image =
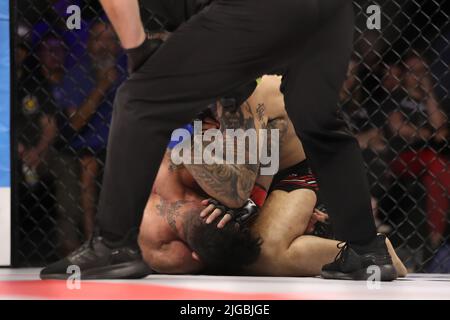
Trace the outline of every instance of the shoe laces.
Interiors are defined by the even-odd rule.
[[[337,248],[340,249],[340,250],[336,256],[334,260],[335,262],[341,259],[343,262],[345,257],[344,254],[347,250],[348,246],[348,243],[344,242],[340,242],[337,244]]]
[[[93,236],[92,236],[82,244],[79,248],[72,252],[71,256],[75,256],[80,254],[82,252],[87,249],[89,249],[93,250],[94,242],[95,237]]]

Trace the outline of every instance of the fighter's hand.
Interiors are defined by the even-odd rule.
[[[317,222],[321,222],[325,223],[327,222],[329,218],[328,214],[323,212],[316,208],[313,213],[310,220],[308,225],[306,229],[306,233],[310,234],[314,232],[315,226]]]
[[[224,228],[226,224],[232,220],[232,215],[228,213],[224,215],[222,214],[226,211],[226,207],[218,205],[214,203],[210,203],[212,199],[207,199],[202,201],[202,206],[203,204],[206,208],[202,210],[200,214],[200,217],[206,219],[205,223],[209,224],[213,223],[216,219],[223,215],[222,219],[220,221],[217,226],[219,229]]]
[[[218,228],[223,228],[228,222],[233,221],[236,223],[236,227],[243,226],[247,225],[250,222],[258,215],[259,211],[259,207],[250,199],[246,201],[245,205],[240,208],[229,208],[223,205],[215,199],[208,199],[202,203],[206,206],[206,209],[201,212],[201,217],[206,219],[206,223],[212,223],[214,220],[223,215],[221,220],[218,225]]]

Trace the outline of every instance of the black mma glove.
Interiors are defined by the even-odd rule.
[[[161,32],[159,33],[153,33],[155,34],[148,33],[143,43],[138,47],[130,49],[125,50],[128,58],[128,70],[129,74],[133,73],[141,67],[159,48],[168,37],[169,36],[169,32]]]
[[[314,231],[313,231],[312,235],[328,239],[335,239],[334,232],[330,221],[328,220],[324,222],[318,221],[316,222]],[[329,213],[326,207],[323,203],[319,202],[318,202],[316,206],[316,209],[325,213]]]
[[[218,201],[214,199],[208,199],[209,204],[213,204],[216,208],[221,210],[223,214],[230,214],[232,217],[232,221],[238,223],[241,227],[249,224],[258,215],[259,211],[259,207],[250,199],[248,199],[245,205],[240,208],[234,209],[229,208],[225,206]]]

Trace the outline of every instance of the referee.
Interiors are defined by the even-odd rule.
[[[97,235],[71,255],[41,271],[41,278],[64,278],[68,265],[79,265],[83,278],[125,278],[145,276],[148,271],[142,264],[132,231],[139,227],[146,202],[148,198],[167,143],[173,130],[190,121],[195,115],[220,97],[227,96],[263,75],[276,73],[283,75],[282,91],[285,98],[285,105],[303,143],[311,167],[318,177],[324,202],[328,207],[337,239],[347,242],[334,263],[323,267],[322,276],[328,278],[363,280],[370,276],[367,272],[368,266],[377,265],[380,269],[381,280],[394,280],[396,275],[382,236],[377,236],[371,208],[369,189],[358,144],[339,117],[337,107],[338,93],[345,76],[352,49],[354,24],[352,0],[218,0],[214,1],[182,0],[148,0],[144,3],[151,9],[169,17],[197,12],[171,34],[163,44],[147,37],[142,24],[137,0],[100,0],[129,56],[130,76],[117,92],[110,134],[107,159],[99,207]]]

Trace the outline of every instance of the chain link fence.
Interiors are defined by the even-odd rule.
[[[92,233],[104,163],[108,130],[115,90],[126,77],[126,60],[115,35],[97,1],[79,0],[42,1],[12,0],[14,8],[14,94],[13,117],[15,160],[13,165],[15,198],[13,262],[15,266],[41,266],[64,256],[77,247]],[[412,272],[450,272],[450,206],[449,133],[448,128],[450,77],[449,73],[450,49],[449,7],[442,1],[392,1],[354,1],[357,20],[354,55],[349,65],[348,75],[340,94],[340,105],[344,116],[359,141],[365,159],[372,191],[372,202],[379,231],[389,235],[402,259]],[[144,23],[147,29],[156,31],[169,26],[165,17],[156,16],[141,3]],[[68,5],[81,7],[81,30],[68,30],[66,24]],[[367,7],[378,4],[382,13],[381,30],[367,28]]]

